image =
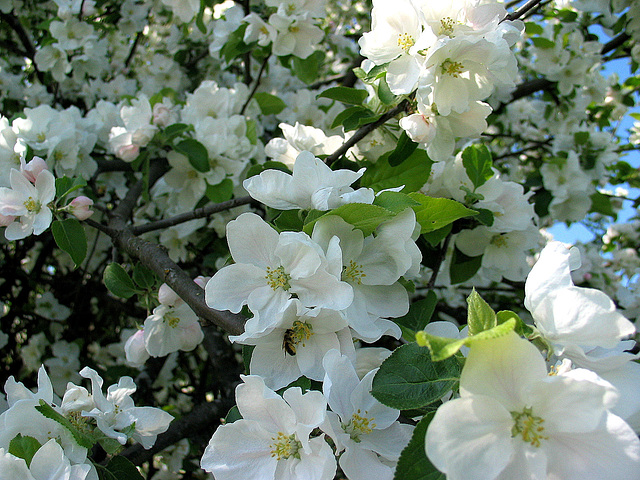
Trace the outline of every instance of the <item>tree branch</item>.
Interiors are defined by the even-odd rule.
[[[243,105],[240,111],[240,115],[244,115],[244,113],[249,103],[255,94],[257,89],[260,84],[261,78],[268,63],[270,56],[271,55],[267,55],[262,64],[259,71],[258,76],[252,89],[247,99]]]
[[[511,21],[516,20],[524,15],[531,10],[535,8],[540,4],[542,0],[529,0],[522,6],[515,11],[505,16],[500,22],[501,23],[505,21]]]
[[[403,100],[400,104],[385,113],[376,121],[359,128],[352,137],[347,140],[344,144],[324,160],[327,165],[330,165],[336,161],[348,151],[353,146],[367,135],[400,113],[406,110],[409,104],[409,100]]]
[[[234,199],[224,202],[208,205],[204,207],[196,209],[190,212],[179,214],[173,217],[133,227],[132,231],[134,235],[138,235],[160,229],[166,228],[190,221],[194,219],[205,218],[213,214],[239,206],[251,203],[254,200],[248,196]]]

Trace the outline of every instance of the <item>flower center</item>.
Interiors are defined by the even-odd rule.
[[[300,459],[299,451],[302,447],[301,443],[297,440],[295,432],[288,436],[281,432],[279,432],[277,436],[272,438],[273,442],[270,446],[271,450],[271,456],[277,460],[286,459],[292,457]]]
[[[301,343],[304,348],[306,346],[305,341],[309,339],[313,334],[313,329],[311,324],[299,321],[294,321],[292,328],[286,330],[283,337],[283,350],[288,354],[292,356],[296,354],[298,344]]]
[[[169,311],[164,315],[164,319],[171,328],[175,328],[179,325],[180,321],[180,320],[177,316],[173,315],[173,311]]]
[[[544,419],[532,415],[532,408],[524,408],[522,412],[510,412],[514,422],[511,432],[513,438],[521,434],[523,440],[535,447],[540,447],[541,443],[541,440],[547,440],[548,436],[543,435],[544,429]]]
[[[25,208],[26,208],[29,213],[39,213],[41,209],[41,203],[38,201],[34,201],[33,197],[29,197],[24,203]]]
[[[366,416],[367,412],[365,410],[364,415],[361,415],[361,411],[359,408],[352,416],[348,423],[342,424],[342,428],[345,433],[349,434],[351,439],[356,443],[360,443],[360,436],[363,435],[370,434],[375,427],[374,418],[369,418]]]
[[[496,235],[491,239],[490,243],[495,246],[498,247],[504,247],[507,245],[507,241],[503,235]]]
[[[439,35],[447,36],[451,38],[455,35],[453,35],[453,30],[454,26],[456,23],[453,19],[449,17],[446,17],[440,20],[441,26],[439,33]]]
[[[403,34],[398,34],[398,39],[397,43],[400,48],[406,52],[408,52],[411,47],[415,44],[415,42],[414,38],[410,35],[406,33],[401,33]]]
[[[443,75],[449,75],[455,78],[459,78],[461,73],[464,71],[464,65],[458,62],[455,62],[450,59],[446,59],[441,65],[441,70]]]
[[[285,271],[283,266],[280,266],[272,270],[269,266],[266,269],[267,274],[265,277],[269,286],[275,291],[279,288],[283,288],[287,292],[291,287],[288,281],[292,278]]]
[[[363,266],[356,263],[352,260],[350,260],[349,265],[343,268],[343,276],[348,280],[352,282],[352,283],[361,284],[361,279],[366,276],[363,270]]]

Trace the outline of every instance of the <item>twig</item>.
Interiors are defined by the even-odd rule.
[[[445,238],[436,263],[432,269],[432,274],[427,284],[427,289],[432,289],[434,286],[441,266],[445,259],[451,237],[451,233]]]
[[[257,89],[260,84],[261,78],[266,67],[270,56],[268,55],[264,60],[261,66],[259,71],[258,76],[252,89],[247,99],[243,105],[240,111],[240,115],[244,115],[244,113],[248,105],[255,94]]]
[[[196,209],[190,212],[183,213],[170,218],[164,219],[133,227],[132,231],[134,235],[138,235],[160,229],[166,228],[190,221],[194,219],[205,218],[213,214],[239,206],[249,204],[253,199],[248,196],[234,199],[224,202],[208,205],[204,207]]]
[[[124,68],[127,69],[133,58],[135,54],[138,45],[143,35],[143,33],[142,32],[138,32],[135,37],[134,42],[124,63]]]
[[[368,134],[384,124],[389,120],[405,110],[409,104],[409,100],[403,100],[400,104],[385,113],[376,121],[359,128],[352,137],[347,140],[344,144],[333,153],[327,157],[324,160],[327,165],[331,165],[349,150],[354,145]]]
[[[529,0],[522,6],[516,10],[516,11],[506,15],[500,22],[501,23],[505,21],[512,21],[517,19],[521,17],[531,10],[537,7],[542,0]]]

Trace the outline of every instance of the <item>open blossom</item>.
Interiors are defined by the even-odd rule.
[[[28,467],[24,460],[13,455],[1,448],[0,449],[0,479],[5,480],[85,480],[91,469],[90,464],[71,465],[69,459],[64,455],[64,451],[58,444],[55,439],[49,440],[36,451]]]
[[[131,396],[136,390],[136,385],[130,377],[121,377],[118,383],[108,387],[106,397],[102,391],[103,380],[94,369],[86,367],[80,371],[80,375],[91,380],[92,388],[92,396],[95,406],[92,410],[82,412],[83,416],[95,418],[98,427],[106,436],[118,440],[121,444],[125,444],[128,438],[127,434],[122,431],[133,427],[131,436],[141,444],[144,448],[149,449],[155,442],[157,435],[166,431],[173,418],[170,414],[160,409],[152,407],[136,407]]]
[[[0,215],[11,217],[19,217],[19,219],[8,225],[5,231],[5,237],[9,240],[16,240],[24,238],[31,234],[39,235],[45,231],[51,223],[53,216],[48,204],[54,200],[55,194],[55,180],[53,174],[47,170],[43,170],[38,173],[34,186],[19,170],[11,169],[10,178],[11,188],[0,187]]]
[[[325,211],[335,208],[346,203],[372,203],[374,199],[374,191],[368,188],[362,188],[355,190],[349,186],[362,176],[364,169],[355,172],[345,169],[333,170],[309,152],[304,151],[298,155],[293,167],[293,174],[289,175],[279,170],[265,170],[260,175],[252,177],[244,181],[243,185],[252,197],[270,207],[282,210],[301,209],[315,209]]]
[[[283,232],[279,234],[257,215],[252,213],[244,213],[227,225],[227,238],[231,254],[236,263],[225,267],[218,271],[205,286],[206,304],[212,308],[238,313],[245,304],[254,312],[258,312],[263,322],[256,331],[265,331],[278,323],[285,309],[295,295],[306,308],[321,307],[339,310],[349,307],[353,299],[353,291],[350,285],[339,280],[341,266],[339,262],[340,254],[337,236],[332,242],[327,254],[303,232]]]
[[[241,478],[248,480],[298,480],[333,480],[336,470],[334,454],[322,435],[310,438],[311,432],[322,424],[326,417],[326,400],[320,392],[312,391],[303,394],[299,386],[285,391],[282,397],[266,387],[259,376],[241,376],[243,383],[236,388],[236,401],[242,419],[220,426],[212,436],[201,460],[202,469],[214,474],[216,480],[235,480]]]
[[[360,380],[351,361],[336,350],[330,350],[325,356],[323,363],[326,372],[323,385],[323,391],[331,409],[327,414],[327,420],[322,428],[334,440],[338,452],[343,450],[339,463],[346,476],[351,480],[392,480],[394,471],[394,465],[410,438],[413,430],[412,426],[397,422],[400,411],[381,404],[371,394],[373,378],[378,369],[370,371]]]
[[[427,431],[425,445],[427,454],[432,463],[451,480],[504,480],[518,478],[577,480],[600,480],[604,478],[640,479],[640,442],[631,428],[620,418],[608,411],[617,402],[617,394],[611,386],[587,370],[579,369],[556,375],[548,375],[544,359],[535,346],[513,333],[501,337],[477,342],[472,345],[460,379],[460,398],[446,402],[437,411]]]

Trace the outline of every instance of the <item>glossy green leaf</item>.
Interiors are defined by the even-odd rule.
[[[286,106],[285,102],[277,96],[264,92],[259,92],[254,94],[254,97],[260,107],[261,113],[265,115],[276,114],[280,113]]]
[[[106,267],[103,275],[103,279],[108,290],[114,295],[118,297],[127,299],[137,293],[137,290],[132,279],[120,264],[113,262]]]
[[[471,346],[474,342],[503,336],[514,330],[516,326],[516,321],[513,317],[498,325],[488,330],[485,330],[475,335],[459,339],[435,336],[422,331],[416,333],[416,341],[418,345],[428,347],[432,358],[436,362],[448,359],[454,355],[464,346]]]
[[[408,445],[402,451],[396,467],[395,474],[392,480],[446,480],[446,475],[438,471],[431,463],[426,455],[425,446],[425,439],[428,426],[436,412],[431,412],[423,417],[415,427]]]
[[[87,240],[84,228],[78,220],[74,218],[69,218],[61,221],[57,220],[52,223],[51,228],[52,233],[58,247],[68,253],[71,257],[76,267],[83,261],[86,256],[87,250]]]
[[[420,203],[420,207],[414,207],[416,214],[416,219],[421,226],[421,233],[425,233],[437,230],[461,218],[478,215],[477,211],[468,208],[459,202],[450,199],[429,197],[423,194],[417,192],[409,193],[412,198]]]
[[[367,90],[357,89],[348,87],[338,86],[327,89],[316,96],[317,99],[326,98],[339,101],[343,103],[354,105],[361,105],[368,96]]]
[[[462,157],[463,165],[468,176],[475,188],[476,189],[485,184],[487,180],[494,175],[493,169],[492,158],[491,154],[485,145],[469,145],[462,153]]]
[[[407,193],[414,192],[420,189],[428,180],[431,169],[432,162],[424,150],[417,149],[405,160],[399,166],[394,166],[390,165],[388,159],[389,155],[384,155],[378,159],[376,163],[367,168],[361,180],[361,186],[372,188],[376,192],[392,188],[403,187],[402,192]]]
[[[458,381],[460,373],[460,366],[457,360],[452,358],[442,362],[436,362],[432,360],[428,349],[421,347],[415,343],[411,343],[400,346],[383,362],[373,381],[371,394],[380,402],[390,407],[402,410],[421,408],[438,400],[455,386]]]
[[[64,427],[70,432],[74,439],[80,446],[88,449],[92,447],[94,442],[92,440],[89,436],[82,432],[71,423],[71,421],[53,409],[48,403],[41,399],[39,401],[39,405],[34,407],[39,412],[46,417],[58,423]]]
[[[424,299],[419,300],[411,304],[408,313],[401,317],[394,319],[394,322],[400,326],[403,332],[403,336],[407,341],[411,342],[415,341],[415,332],[423,330],[430,320],[434,311],[438,300],[436,295],[433,291],[429,291]]]
[[[29,466],[33,457],[41,446],[40,442],[35,438],[19,434],[10,441],[8,453],[24,460],[28,466]]]
[[[410,157],[418,147],[417,143],[412,141],[404,131],[403,131],[398,140],[397,146],[390,154],[388,158],[388,162],[390,166],[394,167],[399,165]]]
[[[197,140],[189,138],[181,141],[175,146],[176,151],[185,155],[188,159],[192,167],[198,171],[203,173],[208,172],[210,168],[208,152],[205,146]]]
[[[474,288],[469,296],[467,297],[468,311],[467,323],[469,327],[469,335],[475,335],[483,331],[491,329],[497,325],[497,318],[493,309],[481,297]]]
[[[396,214],[382,207],[374,205],[355,203],[350,203],[339,207],[305,224],[304,229],[305,233],[311,235],[316,221],[326,215],[336,215],[341,217],[348,223],[361,230],[365,236],[371,235],[382,222],[389,220]]]

